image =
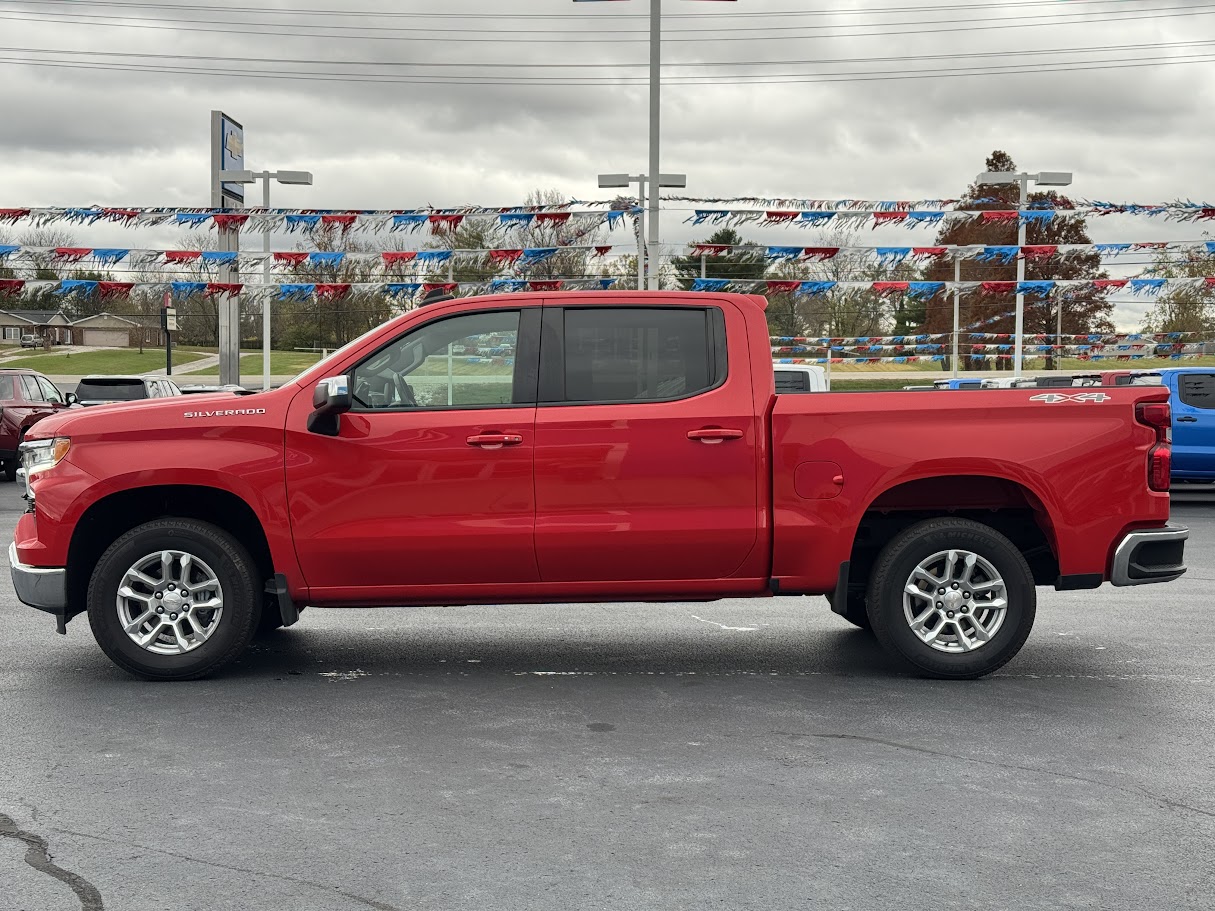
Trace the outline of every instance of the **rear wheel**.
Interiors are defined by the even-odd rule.
[[[1032,574],[1022,554],[1005,536],[986,525],[966,519],[933,519],[913,525],[894,538],[880,553],[869,582],[868,612],[874,633],[885,648],[926,676],[948,679],[976,678],[995,671],[1014,657],[1028,637],[1036,615],[1036,595]]]
[[[88,587],[87,604],[90,625],[101,648],[119,667],[148,680],[180,680],[198,678],[227,664],[246,648],[261,618],[261,601],[255,586],[256,570],[245,548],[227,532],[200,520],[164,519],[143,524],[123,535],[108,548],[97,563]]]

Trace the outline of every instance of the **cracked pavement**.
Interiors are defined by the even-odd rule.
[[[651,909],[1076,909],[1210,909],[1215,903],[1215,642],[1210,606],[1215,576],[1215,498],[1190,497],[1175,508],[1174,521],[1192,526],[1188,576],[1170,585],[1071,593],[1041,590],[1037,626],[1021,654],[995,676],[978,682],[932,682],[899,675],[867,635],[850,628],[817,598],[679,605],[584,605],[305,612],[299,625],[260,642],[239,663],[211,681],[152,685],[130,679],[104,658],[81,617],[59,638],[50,617],[18,605],[6,581],[0,595],[0,911],[220,911],[224,909]],[[9,535],[22,506],[14,485],[0,485],[0,532]]]

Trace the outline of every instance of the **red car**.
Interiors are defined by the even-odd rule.
[[[17,450],[30,427],[38,421],[67,407],[70,402],[71,393],[66,396],[45,376],[30,370],[0,369],[0,462],[5,479],[13,482],[18,467]]]
[[[731,294],[574,292],[471,298],[429,304],[376,328],[277,390],[253,394],[175,397],[128,408],[74,410],[35,425],[22,449],[29,504],[8,551],[18,599],[55,616],[61,633],[73,616],[86,612],[97,643],[116,664],[144,678],[188,680],[239,656],[258,627],[294,624],[301,607],[711,600],[716,598],[827,595],[831,606],[920,674],[967,679],[992,672],[1017,654],[1034,624],[1037,585],[1069,590],[1170,581],[1184,573],[1185,529],[1169,525],[1169,392],[1149,385],[1045,393],[1036,388],[976,390],[965,396],[914,396],[901,392],[776,394],[763,297]]]

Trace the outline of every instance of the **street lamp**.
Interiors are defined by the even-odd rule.
[[[1028,186],[1030,182],[1045,187],[1061,187],[1071,185],[1073,176],[1071,172],[1042,172],[1034,173],[986,172],[976,176],[977,185],[1000,185],[1017,184],[1019,188],[1018,227],[1018,247],[1023,248],[1026,243],[1026,221],[1021,214],[1028,202]],[[1025,278],[1025,261],[1023,252],[1019,249],[1017,261],[1017,284],[1014,345],[1014,377],[1022,376],[1024,317],[1024,294],[1019,291]],[[1056,344],[1061,340],[1056,337]]]
[[[651,276],[650,285],[656,284],[657,269],[648,270],[647,253],[645,242],[645,212],[647,175],[613,174],[599,174],[598,179],[598,188],[627,188],[633,183],[638,183],[638,204],[641,209],[638,226],[638,291],[642,290],[646,282],[647,270]],[[659,174],[659,187],[686,187],[686,174]],[[657,242],[655,239],[655,251]]]
[[[221,172],[222,182],[247,184],[261,180],[263,184],[263,208],[270,209],[270,180],[287,185],[313,185],[313,175],[306,171],[259,171],[242,170]],[[263,321],[263,390],[270,390],[270,361],[271,313],[268,293],[263,289],[262,299]],[[263,283],[269,285],[271,276],[271,258],[268,254],[263,262]],[[266,254],[270,253],[271,245],[271,231],[267,223],[263,233],[263,249]],[[231,381],[239,383],[239,353],[236,358],[237,377]],[[223,359],[221,352],[221,364]]]

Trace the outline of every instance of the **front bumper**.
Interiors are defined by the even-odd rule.
[[[18,599],[26,605],[63,617],[66,611],[66,570],[62,568],[44,568],[28,566],[19,562],[15,543],[10,543],[8,555],[11,567],[12,580]]]
[[[1141,530],[1129,533],[1123,539],[1114,552],[1110,581],[1114,586],[1125,586],[1172,581],[1187,572],[1183,560],[1184,545],[1189,533],[1188,528],[1177,526],[1167,526],[1162,528]]]

